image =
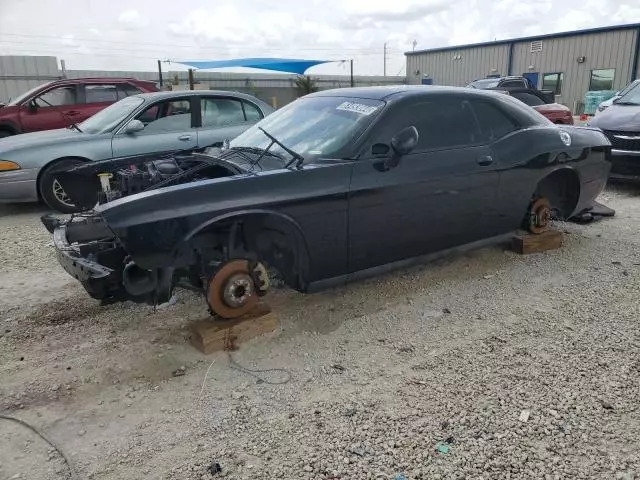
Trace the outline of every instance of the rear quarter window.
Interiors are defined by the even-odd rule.
[[[481,132],[482,140],[486,142],[491,142],[500,139],[519,128],[517,121],[498,107],[488,100],[477,100],[473,99],[471,103],[479,124],[481,125]]]
[[[521,127],[529,127],[534,126],[547,125],[551,123],[548,119],[534,109],[532,108],[528,108],[520,101],[508,95],[501,95],[494,99],[498,104],[501,110],[503,110],[510,116],[516,120]]]

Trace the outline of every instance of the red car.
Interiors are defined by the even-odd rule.
[[[555,124],[560,124],[573,125],[574,121],[572,113],[570,109],[563,105],[554,102],[550,104],[547,96],[543,93],[537,90],[531,89],[518,89],[502,92],[508,94],[533,108],[543,115]]]
[[[64,128],[73,123],[81,122],[113,103],[123,98],[134,94],[159,91],[154,81],[137,80],[132,78],[80,78],[54,81],[37,87],[10,101],[5,105],[0,104],[0,138],[17,134],[45,130]]]

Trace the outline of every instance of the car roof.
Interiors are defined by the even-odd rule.
[[[181,90],[179,91],[161,91],[137,94],[136,96],[143,98],[146,100],[150,100],[154,101],[159,99],[187,97],[194,96],[208,96],[212,95],[229,96],[255,101],[256,99],[251,95],[233,91],[211,90]]]
[[[58,84],[81,83],[85,84],[98,83],[103,83],[107,82],[111,83],[130,82],[134,82],[157,83],[152,80],[137,79],[132,77],[82,77],[80,78],[71,78],[55,80],[49,83],[48,85]]]
[[[391,86],[380,86],[366,87],[344,88],[325,90],[308,95],[305,97],[338,97],[357,98],[389,101],[407,97],[416,96],[461,93],[472,95],[487,96],[500,95],[497,93],[463,87],[437,86],[428,85],[395,85]]]

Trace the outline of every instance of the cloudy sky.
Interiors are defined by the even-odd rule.
[[[383,74],[383,44],[388,46],[387,75],[404,75],[404,50],[421,49],[609,25],[640,22],[640,0],[309,0],[305,1],[283,0],[72,0],[0,0],[0,55],[53,55],[65,60],[68,69],[137,70],[156,70],[156,59],[187,60],[272,56],[329,60],[354,59],[355,74]],[[315,67],[309,73],[347,73],[346,65],[334,63]]]

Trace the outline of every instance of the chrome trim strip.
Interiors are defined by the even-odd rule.
[[[613,135],[613,137],[618,139],[625,140],[640,140],[640,136],[636,136],[618,135]]]
[[[612,149],[611,151],[612,155],[617,156],[640,156],[640,151],[630,151],[626,150]]]

